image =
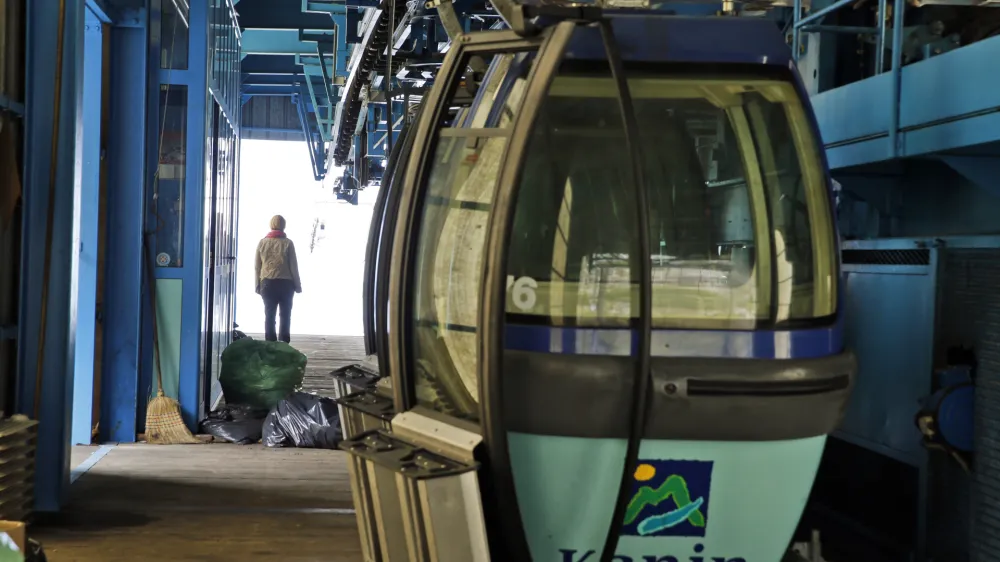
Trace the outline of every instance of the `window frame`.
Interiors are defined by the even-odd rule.
[[[444,123],[448,102],[466,70],[461,63],[472,55],[534,50],[541,55],[552,33],[544,33],[534,37],[522,37],[509,29],[463,36],[448,52],[443,65],[428,96],[422,101],[423,109],[415,126],[413,145],[400,186],[399,217],[396,223],[392,246],[392,267],[389,277],[389,336],[388,357],[396,411],[407,411],[417,406],[415,382],[416,375],[413,344],[416,296],[412,290],[417,280],[418,248],[423,206],[429,191],[429,179],[434,167],[434,159],[442,137],[489,136],[489,129],[454,130],[461,127],[449,127]],[[525,100],[509,130],[517,126],[527,105]],[[451,423],[470,422],[449,417]],[[509,157],[510,141],[502,162]],[[530,72],[536,73],[537,61]],[[442,130],[454,131],[441,135]]]
[[[834,322],[838,308],[838,279],[839,263],[826,168],[816,149],[815,135],[793,77],[748,72],[743,68],[726,72],[716,70],[708,77],[681,72],[665,75],[666,85],[642,76],[627,79],[635,99],[667,99],[654,94],[657,89],[674,88],[681,92],[691,89],[690,95],[681,95],[676,99],[697,98],[712,101],[714,96],[694,93],[703,86],[750,85],[771,102],[778,104],[786,119],[804,189],[804,202],[808,208],[809,238],[812,254],[812,315],[790,318],[787,310],[794,302],[779,298],[779,279],[773,203],[768,190],[767,169],[777,170],[776,165],[766,166],[765,161],[772,157],[770,144],[761,147],[758,142],[772,137],[758,116],[746,105],[715,104],[725,114],[734,135],[743,170],[756,243],[754,251],[758,306],[758,314],[752,318],[709,319],[654,317],[654,330],[713,331],[756,331],[811,328],[830,325]],[[507,321],[512,324],[575,326],[591,329],[634,329],[640,320],[634,316],[625,325],[578,323],[576,317],[560,318],[505,310]],[[593,98],[612,98],[613,84],[604,78]],[[557,91],[556,96],[568,96],[574,86],[570,84]],[[583,83],[590,78],[568,77]],[[594,88],[595,84],[586,82],[586,87]]]

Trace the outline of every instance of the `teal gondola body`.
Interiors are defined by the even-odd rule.
[[[535,562],[598,562],[610,539],[619,562],[778,562],[788,547],[813,485],[827,435],[840,421],[856,373],[853,356],[844,348],[839,290],[839,249],[827,166],[812,111],[780,31],[772,21],[753,18],[692,18],[630,12],[604,12],[596,22],[539,17],[535,35],[497,32],[458,48],[424,110],[407,167],[400,226],[396,228],[394,316],[400,350],[393,360],[411,379],[397,384],[397,409],[421,408],[480,432],[485,440],[483,505],[490,521],[518,521],[490,534],[491,546],[516,529]]]

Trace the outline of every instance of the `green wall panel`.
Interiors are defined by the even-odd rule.
[[[156,279],[156,291],[157,309],[156,313],[164,392],[168,396],[177,400],[179,389],[179,377],[182,301],[183,280],[178,279]],[[156,397],[156,375],[154,362],[154,367],[150,397]]]

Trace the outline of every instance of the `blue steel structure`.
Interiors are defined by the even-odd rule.
[[[827,2],[800,13],[792,25],[792,41],[809,88],[834,178],[840,182],[839,221],[845,239],[843,258],[847,342],[858,352],[859,380],[842,425],[828,446],[807,519],[825,531],[829,540],[855,546],[848,556],[861,556],[874,551],[891,560],[988,560],[997,556],[993,541],[1000,533],[992,489],[996,481],[994,437],[998,402],[993,393],[998,365],[992,343],[999,332],[993,296],[982,288],[998,281],[992,264],[1000,255],[997,186],[997,100],[990,93],[997,76],[984,70],[1000,49],[1000,11],[945,1],[916,5],[896,0],[881,0],[858,9],[854,2]],[[974,388],[975,413],[968,411],[969,401],[956,400],[950,407],[965,409],[949,419],[934,419],[929,430],[918,416],[945,395],[960,397],[970,383]],[[938,446],[943,434],[974,445],[971,454],[954,455]],[[972,371],[972,379],[955,382],[943,375],[959,368]]]
[[[443,60],[443,51],[450,37],[434,3],[395,1],[349,0],[345,2],[309,1],[278,3],[267,0],[243,0],[236,6],[243,35],[243,103],[255,96],[287,97],[300,119],[300,129],[306,139],[315,178],[323,181],[344,200],[357,205],[357,191],[380,182],[389,144],[400,136],[407,107],[419,101]],[[451,4],[458,32],[495,27],[501,19],[492,5],[481,0],[461,0]],[[282,132],[265,124],[251,123],[246,132]],[[385,80],[389,68],[393,78]],[[388,51],[390,29],[392,49]]]
[[[135,442],[143,430],[146,402],[154,391],[152,322],[158,321],[166,393],[179,400],[184,419],[193,430],[220,393],[217,383],[220,353],[231,340],[234,309],[240,119],[240,35],[232,0],[89,0],[85,3],[47,0],[5,4],[12,15],[23,9],[26,24],[21,69],[28,82],[3,93],[3,126],[10,135],[9,118],[24,121],[23,148],[14,154],[20,170],[4,168],[3,193],[17,204],[3,211],[13,216],[21,246],[19,265],[5,250],[3,267],[21,272],[16,288],[17,322],[3,321],[3,339],[16,341],[17,359],[10,377],[5,357],[5,410],[39,418],[37,509],[55,512],[65,503],[70,482],[69,446],[80,442]],[[155,276],[148,278],[143,260],[156,260]],[[10,183],[8,171],[18,173],[23,189]],[[155,314],[147,299],[154,286],[157,298]]]
[[[45,420],[41,425],[36,455],[46,461],[38,464],[35,480],[49,484],[37,486],[37,507],[52,509],[65,500],[68,488],[71,417],[65,414],[70,410],[74,383],[77,297],[74,293],[79,265],[77,246],[79,227],[75,209],[83,188],[77,134],[82,120],[85,7],[78,2],[66,7],[63,27],[50,14],[59,14],[59,2],[55,1],[27,2],[25,112],[22,211],[22,230],[29,234],[23,237],[18,332],[18,372],[15,403],[18,410]],[[45,251],[47,224],[51,224],[51,254]],[[52,265],[47,283],[43,281],[46,256]],[[56,40],[61,35],[64,56],[57,56]],[[41,388],[37,415],[35,411],[36,390]],[[54,166],[55,185],[51,192],[50,174]],[[43,299],[47,300],[44,321],[41,314]],[[38,353],[42,335],[45,339],[43,353]],[[31,72],[35,68],[46,68],[49,72]]]

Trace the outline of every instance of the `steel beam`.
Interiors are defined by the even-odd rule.
[[[304,13],[327,13],[333,15],[346,14],[347,7],[343,0],[334,1],[312,0],[301,0],[301,11]]]
[[[243,74],[242,81],[242,86],[287,86],[297,84],[305,80],[303,74]]]
[[[43,512],[57,511],[67,501],[70,473],[69,460],[77,314],[78,232],[79,227],[76,203],[81,194],[81,160],[77,142],[80,131],[84,40],[84,2],[65,2],[62,25],[59,0],[32,0],[26,3],[26,64],[25,138],[23,186],[23,223],[16,410],[40,421],[37,443],[35,482],[35,508]],[[61,66],[57,49],[62,46]]]
[[[258,54],[311,55],[316,56],[316,40],[304,40],[300,38],[301,30],[248,28],[243,30],[242,45],[242,51],[245,55]],[[332,30],[333,22],[330,22],[327,32]],[[323,30],[317,30],[310,33],[319,33]]]
[[[276,2],[272,0],[242,0],[239,4],[237,10],[240,17],[240,23],[242,28],[254,28],[287,29],[295,30],[304,29],[321,29],[329,26],[330,20],[328,13],[306,12],[302,11],[300,6],[287,2]]]
[[[112,23],[112,16],[106,1],[104,0],[85,0],[85,4],[89,11],[98,23]]]
[[[892,53],[891,82],[889,106],[890,114],[889,137],[889,151],[888,158],[892,159],[898,156],[902,151],[899,132],[902,67],[904,32],[903,28],[906,5],[906,0],[894,0],[892,40]]]
[[[296,74],[302,72],[302,67],[296,63],[295,55],[265,55],[246,55],[241,62],[241,68],[244,73],[258,73],[275,74],[279,73]]]
[[[84,35],[84,72],[82,78],[83,97],[82,161],[82,173],[81,194],[76,216],[79,227],[79,260],[77,296],[77,311],[78,317],[75,347],[75,361],[71,443],[90,445],[92,438],[93,419],[95,342],[98,265],[98,221],[100,204],[101,134],[104,33],[102,21],[88,7]]]
[[[142,249],[145,208],[146,162],[147,72],[149,59],[146,55],[147,34],[145,29],[113,27],[111,41],[111,102],[107,153],[108,169],[108,230],[116,235],[107,237],[105,254],[116,258],[106,261],[103,319],[104,340],[103,345],[100,438],[103,442],[135,442],[136,426],[138,391],[138,373],[140,369],[141,321],[138,311],[142,309]]]
[[[305,141],[306,142],[315,179],[318,181],[322,180],[325,175],[325,163],[322,157],[322,153],[323,145],[321,141],[315,138],[315,135],[310,126],[309,113],[306,108],[305,101],[305,96],[299,95],[296,99],[296,105]]]

